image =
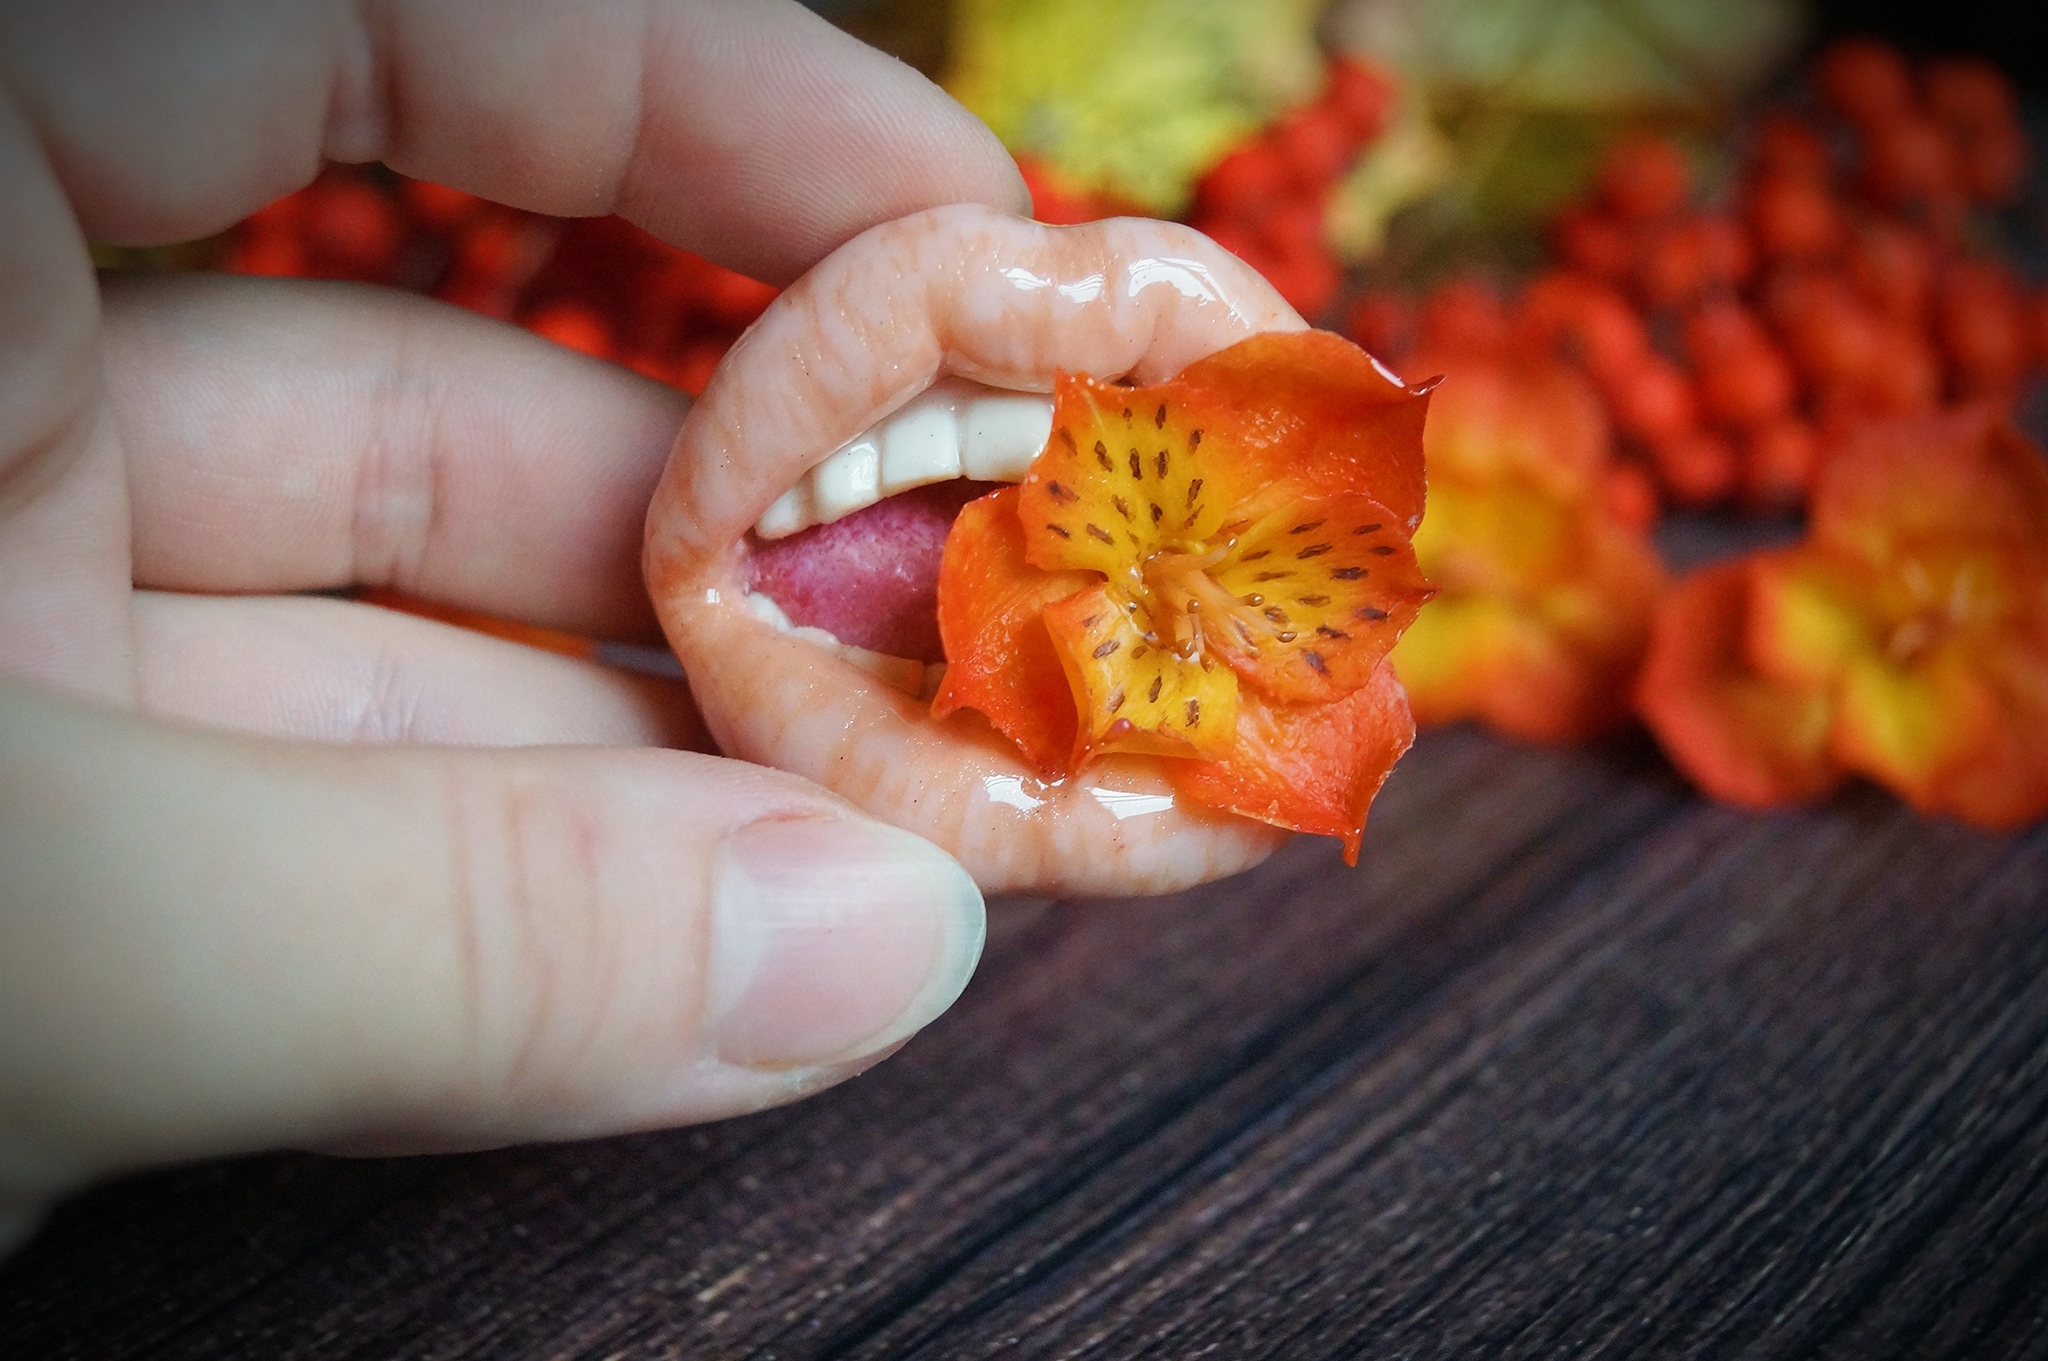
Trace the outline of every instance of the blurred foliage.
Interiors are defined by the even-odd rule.
[[[1343,0],[1327,15],[1326,34],[1333,47],[1385,63],[1399,73],[1412,103],[1406,117],[1424,119],[1439,143],[1420,155],[1423,133],[1389,137],[1365,157],[1339,193],[1332,217],[1345,225],[1337,243],[1351,259],[1385,250],[1384,273],[1426,278],[1442,266],[1492,262],[1504,269],[1527,269],[1542,253],[1537,227],[1584,185],[1605,146],[1623,129],[1658,128],[1692,153],[1705,181],[1716,179],[1726,124],[1792,52],[1805,30],[1804,11],[1795,0]]]
[[[1169,217],[1185,210],[1193,180],[1227,150],[1265,124],[1279,109],[1315,94],[1324,65],[1314,33],[1323,0],[1272,0],[1254,5],[1237,0],[954,0],[946,88],[989,125],[1015,153],[1035,156],[1085,188],[1122,197]]]

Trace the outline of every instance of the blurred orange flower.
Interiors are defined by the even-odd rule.
[[[1639,708],[1674,761],[1708,793],[1758,807],[1816,796],[1850,773],[1866,775],[1925,812],[1943,812],[1991,829],[2020,826],[2048,814],[2048,465],[1994,408],[1977,406],[1865,427],[1827,461],[1818,481],[1808,537],[1801,545],[1718,565],[1680,584],[1660,610],[1638,694]]]
[[[1631,683],[1646,641],[1649,616],[1664,577],[1640,514],[1625,517],[1622,507],[1650,504],[1628,480],[1641,474],[1616,462],[1598,397],[1584,377],[1531,345],[1507,344],[1425,352],[1404,366],[1410,375],[1444,374],[1423,439],[1430,480],[1430,513],[1414,540],[1422,571],[1440,590],[1395,650],[1393,660],[1419,723],[1475,718],[1524,740],[1560,743],[1583,739],[1627,719]]]

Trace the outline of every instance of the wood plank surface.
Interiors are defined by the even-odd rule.
[[[0,1356],[28,1358],[734,1357],[2021,1356],[2048,1351],[2048,831],[1996,837],[1921,819],[1865,789],[1817,809],[1759,817],[1714,807],[1689,794],[1642,742],[1550,753],[1455,728],[1425,736],[1377,805],[1362,867],[1346,871],[1330,843],[1300,841],[1256,873],[1166,900],[998,905],[983,969],[956,1009],[873,1073],[799,1106],[697,1130],[471,1156],[358,1162],[286,1154],[147,1174],[78,1197],[0,1275]]]

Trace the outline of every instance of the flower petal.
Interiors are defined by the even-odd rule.
[[[1222,561],[1207,573],[1215,588],[1203,603],[1209,643],[1251,686],[1281,702],[1333,702],[1364,684],[1433,591],[1420,573],[1410,541],[1389,509],[1366,496],[1307,496],[1283,506],[1241,532]]]
[[[931,710],[941,720],[962,707],[980,711],[1046,779],[1065,776],[1075,746],[1076,718],[1069,682],[1042,617],[1046,604],[1090,587],[1097,579],[1086,572],[1043,572],[1024,561],[1024,534],[1016,510],[1018,489],[1009,486],[963,507],[945,544],[938,587],[938,623],[948,665]]]
[[[1670,758],[1690,779],[1712,796],[1752,808],[1816,798],[1838,784],[1843,774],[1827,750],[1834,705],[1825,691],[1791,687],[1758,676],[1745,665],[1742,648],[1751,588],[1749,563],[1739,561],[1711,566],[1679,582],[1666,594],[1653,621],[1650,645],[1637,686],[1637,707]]]
[[[1888,564],[1921,540],[1962,538],[1976,542],[1996,541],[2024,547],[2037,566],[2048,563],[2048,470],[2039,451],[2016,432],[2002,412],[1990,406],[1966,406],[1931,416],[1865,424],[1824,462],[1816,485],[1811,515],[1811,540],[1874,563]]]
[[[1052,435],[1021,485],[1020,510],[1030,564],[1048,569],[1088,569],[1119,582],[1135,582],[1139,563],[1160,549],[1214,537],[1232,507],[1248,490],[1245,465],[1216,450],[1236,444],[1234,414],[1174,381],[1142,388],[1100,382],[1086,375],[1062,372],[1056,377]]]
[[[1392,662],[1407,691],[1416,720],[1425,726],[1473,718],[1509,735],[1532,742],[1569,743],[1590,737],[1616,722],[1614,688],[1589,672],[1564,638],[1536,616],[1500,596],[1474,595],[1439,599],[1426,608],[1392,654]]]
[[[1301,832],[1342,838],[1347,863],[1355,865],[1370,805],[1395,763],[1413,742],[1414,730],[1405,695],[1390,668],[1382,663],[1359,689],[1334,704],[1286,705],[1269,703],[1253,693],[1244,694],[1232,748],[1221,761],[1176,761],[1167,769],[1174,786],[1194,802]]]
[[[2039,742],[2029,743],[2005,697],[1982,666],[1960,646],[1940,647],[1909,665],[1896,665],[1877,655],[1856,658],[1844,674],[1830,746],[1837,761],[1887,787],[1923,812],[1949,812],[1994,826],[2016,825],[2048,810],[2042,802],[2048,771],[2037,766]]]
[[[1095,756],[1113,753],[1217,757],[1229,750],[1239,715],[1239,688],[1235,675],[1203,653],[1185,659],[1161,640],[1144,605],[1109,586],[1098,585],[1047,606],[1043,614],[1080,712],[1080,732],[1072,767],[1076,770]]]
[[[1541,353],[1473,350],[1417,353],[1402,363],[1409,373],[1448,375],[1432,395],[1424,446],[1433,493],[1448,480],[1485,484],[1510,479],[1528,482],[1538,496],[1555,501],[1581,500],[1591,496],[1612,460],[1607,420],[1598,395],[1582,373]]]
[[[1275,505],[1309,491],[1325,494],[1347,491],[1372,497],[1390,510],[1401,529],[1411,532],[1422,517],[1425,495],[1422,443],[1428,389],[1407,387],[1362,349],[1332,332],[1312,331],[1259,334],[1188,366],[1174,381],[1205,393],[1221,409],[1242,414],[1241,445],[1230,452],[1232,460],[1252,468],[1254,485],[1275,485]]]
[[[1881,637],[1880,612],[1883,582],[1859,563],[1803,549],[1758,554],[1749,558],[1751,582],[1742,649],[1746,660],[1759,676],[1784,685],[1815,690],[1830,690],[1857,659],[1877,655]]]
[[[1487,484],[1450,483],[1433,487],[1430,513],[1415,537],[1420,562],[1444,593],[1427,605],[1392,655],[1419,722],[1426,724],[1474,717],[1523,740],[1560,743],[1584,740],[1625,721],[1631,709],[1630,687],[1647,641],[1650,616],[1664,579],[1663,567],[1643,535],[1615,520],[1602,502],[1588,497],[1574,503],[1548,499],[1518,476]]]

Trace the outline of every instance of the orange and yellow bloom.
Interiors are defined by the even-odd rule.
[[[1191,365],[1169,383],[1134,388],[1064,373],[1057,378],[1052,436],[1024,482],[967,506],[949,538],[939,583],[939,619],[948,665],[933,713],[977,709],[1048,779],[1062,778],[1111,753],[1161,758],[1177,790],[1193,803],[1343,840],[1354,858],[1369,802],[1413,735],[1406,702],[1385,657],[1430,594],[1409,541],[1423,513],[1422,422],[1428,398],[1392,378],[1360,349],[1327,332],[1259,335]]]
[[[1425,354],[1405,365],[1413,373],[1443,373],[1425,437],[1431,483],[1431,514],[1414,539],[1422,570],[1441,590],[1392,654],[1395,667],[1422,724],[1475,718],[1515,737],[1547,742],[1579,741],[1624,721],[1663,571],[1640,526],[1624,520],[1614,509],[1611,439],[1597,397],[1579,374],[1531,348],[1507,345]]]
[[[1804,543],[1719,565],[1679,585],[1660,612],[1638,695],[1639,708],[1672,758],[1696,783],[1718,796],[1756,807],[1818,795],[1853,773],[1869,777],[1917,807],[1993,828],[2017,827],[2048,814],[2048,465],[1997,411],[1987,405],[1866,427],[1823,466]]]

